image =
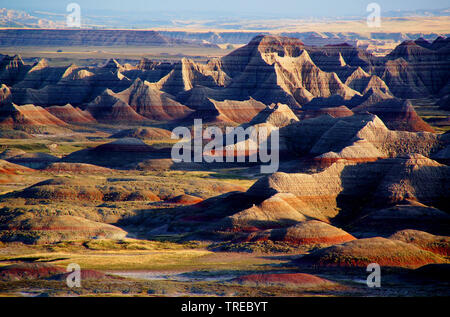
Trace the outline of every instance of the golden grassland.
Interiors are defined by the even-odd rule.
[[[215,27],[210,27],[206,30],[204,26],[195,23],[179,28],[153,28],[157,31],[178,31],[201,32],[209,31],[214,32],[256,32],[254,31],[266,32],[355,32],[367,35],[372,32],[384,32],[389,33],[393,32],[414,33],[450,33],[450,21],[448,16],[424,17],[383,17],[382,13],[381,20],[381,27],[372,28],[368,26],[365,19],[358,20],[356,19],[340,20],[294,19],[255,20],[235,22],[230,22],[229,27],[225,28]],[[237,23],[241,28],[233,28]]]
[[[262,270],[269,269],[285,261],[281,260],[276,257],[272,258],[261,254],[219,253],[209,251],[206,247],[208,243],[198,242],[181,243],[127,239],[123,240],[103,240],[67,241],[55,244],[41,245],[29,245],[19,244],[11,245],[4,242],[0,247],[0,267],[12,264],[18,261],[31,262],[42,262],[65,267],[71,263],[77,263],[84,269],[91,269],[103,271],[176,271],[211,270],[215,271],[222,270]]]

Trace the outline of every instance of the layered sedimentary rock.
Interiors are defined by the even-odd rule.
[[[181,205],[194,205],[199,203],[203,201],[204,200],[199,197],[189,195],[183,194],[185,195],[180,195],[166,200],[167,203]]]
[[[383,73],[379,75],[386,83],[394,94],[399,97],[409,98],[426,97],[433,94],[437,94],[449,80],[449,73],[448,50],[450,43],[449,39],[438,38],[434,42],[424,46],[423,42],[406,41],[401,44],[386,56],[386,61]]]
[[[36,152],[32,152],[28,153],[25,153],[12,156],[6,159],[10,162],[32,168],[45,168],[46,166],[59,160],[60,158],[46,153]]]
[[[390,93],[389,89],[385,82],[382,79],[375,75],[371,75],[365,72],[362,68],[359,67],[346,79],[345,84],[351,88],[363,94],[364,94],[371,89],[376,89],[381,91],[384,93]]]
[[[172,132],[168,130],[157,128],[135,128],[123,130],[111,135],[111,138],[136,138],[146,140],[144,139],[151,140],[158,140],[171,139]]]
[[[30,280],[35,279],[47,279],[51,277],[56,275],[65,273],[66,271],[64,268],[56,266],[51,265],[47,263],[21,263],[19,264],[14,264],[10,265],[0,268],[0,279],[4,281]]]
[[[39,263],[19,263],[5,266],[0,269],[0,280],[9,282],[18,281],[26,281],[47,280],[66,281],[70,274],[65,268],[48,264],[48,263]],[[102,280],[111,277],[99,271],[82,269],[80,272],[81,279],[86,281],[91,280]]]
[[[56,84],[60,80],[67,69],[66,67],[51,67],[46,59],[42,59],[32,66],[32,67],[24,76],[22,80],[13,86],[16,88],[26,88],[39,89],[51,84]]]
[[[331,107],[317,107],[319,108],[313,107],[309,108],[303,107],[302,110],[301,118],[304,119],[308,119],[321,116],[324,115],[329,115],[335,118],[352,116],[354,113],[347,107],[343,105],[339,106]]]
[[[113,91],[107,89],[90,103],[87,105],[86,110],[89,111],[96,120],[100,122],[131,123],[136,123],[145,122],[147,119],[136,112],[132,107],[122,100],[115,95]]]
[[[215,121],[228,123],[235,124],[241,124],[246,123],[250,121],[262,110],[267,107],[262,103],[251,98],[248,100],[239,101],[231,100],[227,100],[219,101],[212,99],[209,100],[212,105],[210,109],[203,108],[196,111],[196,112],[193,116],[197,117],[198,116],[207,120],[205,121]]]
[[[444,263],[448,262],[444,258],[429,251],[423,250],[411,244],[400,241],[377,237],[375,238],[361,239],[348,242],[341,245],[337,245],[315,251],[305,256],[299,260],[299,265],[309,265],[319,267],[366,267],[373,262],[385,267],[402,267],[415,268],[434,263]]]
[[[74,152],[63,158],[64,162],[92,164],[110,168],[136,168],[137,164],[146,160],[153,159],[170,158],[170,150],[164,149],[159,150],[148,145],[142,140],[138,138],[125,137],[99,146]]]
[[[353,116],[334,118],[330,116],[323,116],[294,123],[280,129],[280,139],[290,154],[315,157],[321,163],[328,164],[340,159],[345,159],[358,162],[373,161],[379,158],[391,157],[408,154],[417,153],[427,156],[437,152],[447,141],[435,134],[426,132],[422,133],[389,130],[378,117],[367,113],[361,113]]]
[[[214,45],[176,39],[162,35],[158,32],[154,31],[138,30],[105,30],[85,29],[81,30],[71,29],[19,29],[5,29],[0,32],[1,42],[3,46],[12,46],[16,45],[27,46],[124,46],[185,46],[208,47],[218,47]]]
[[[353,108],[352,111],[356,112],[367,111],[378,116],[383,121],[389,129],[396,130],[417,132],[419,131],[434,132],[434,129],[427,124],[423,119],[418,116],[410,102],[397,99],[388,99],[381,102],[371,104],[367,106],[363,105]]]
[[[94,165],[89,164],[77,163],[67,163],[58,162],[48,165],[45,169],[45,171],[55,173],[59,173],[82,174],[101,174],[106,175],[104,174],[109,173],[112,171],[109,169]]]
[[[245,237],[243,240],[252,242],[263,241],[284,242],[296,246],[320,247],[343,243],[357,239],[341,229],[335,227],[322,221],[311,220],[309,221],[304,221],[289,227],[281,229],[272,229],[264,231],[260,231],[252,233]]]
[[[125,231],[112,225],[96,222],[79,217],[71,216],[39,216],[31,217],[29,214],[28,217],[18,217],[9,221],[7,224],[2,224],[0,228],[0,239],[4,241],[21,241],[27,243],[33,243],[37,244],[52,243],[68,240],[80,240],[97,238],[116,239],[122,239],[128,234]]]
[[[314,275],[302,273],[283,273],[279,274],[263,274],[245,275],[230,281],[234,283],[245,285],[262,287],[267,286],[279,286],[301,288],[310,288],[332,286],[336,284],[328,280],[318,277]]]
[[[9,174],[17,174],[21,173],[30,172],[32,171],[32,169],[19,165],[11,163],[2,159],[0,159],[0,174],[6,175]]]
[[[25,174],[29,174],[29,173],[33,172],[33,170],[24,166],[11,163],[2,159],[0,159],[0,184],[20,181],[20,175]]]
[[[166,120],[182,119],[192,112],[192,110],[185,106],[175,101],[173,97],[154,88],[149,84],[138,79],[136,79],[132,85],[127,89],[116,94],[115,96],[130,106],[135,112],[144,117],[149,119],[161,121]]]
[[[220,61],[214,60],[205,65],[197,64],[189,59],[183,58],[180,63],[176,64],[172,71],[158,81],[154,86],[158,89],[173,95],[175,96],[183,92],[190,90],[196,86],[213,87],[221,87],[225,86],[229,83],[230,79],[226,73],[220,69]]]
[[[61,120],[40,106],[28,105],[18,106],[10,102],[9,104],[5,105],[0,108],[0,126],[23,131],[30,133],[40,134],[49,133],[67,133],[71,131],[67,129],[67,123]]]
[[[300,41],[287,38],[268,36],[260,36],[255,38],[246,46],[235,51],[222,59],[222,66],[225,72],[231,76],[232,80],[228,88],[237,92],[235,94],[245,94],[268,104],[280,102],[295,108],[305,99],[295,100],[296,96],[311,96],[328,97],[336,93],[346,98],[350,98],[358,93],[342,83],[335,73],[326,73],[316,66]]]
[[[280,128],[288,125],[299,120],[298,118],[287,105],[279,104],[274,104],[259,112],[248,124],[253,125],[264,123],[270,124],[276,127]]]
[[[447,256],[450,254],[450,238],[446,236],[438,236],[430,234],[426,232],[414,230],[404,230],[396,233],[390,237],[390,239],[402,241],[416,246],[420,248],[440,255]]]
[[[29,103],[46,107],[46,106],[63,105],[69,104],[77,106],[87,103],[91,101],[105,90],[110,89],[115,92],[121,91],[129,87],[132,82],[121,73],[123,67],[115,61],[110,60],[102,67],[95,68],[81,67],[74,65],[67,67],[61,77],[56,83],[47,85],[39,89],[25,88],[18,87],[14,88],[13,99],[14,103],[23,104]]]
[[[84,111],[77,107],[74,108],[72,105],[68,104],[64,106],[57,106],[47,107],[46,110],[53,115],[58,118],[67,123],[94,123],[97,121],[93,117],[88,111]]]
[[[360,215],[364,208],[380,208],[392,205],[407,200],[415,200],[426,204],[445,208],[448,189],[447,180],[450,172],[448,167],[419,155],[381,160],[372,163],[358,164],[335,163],[321,172],[310,174],[299,174],[276,173],[260,179],[247,191],[248,199],[258,202],[249,208],[244,209],[224,218],[217,228],[218,230],[237,231],[259,230],[279,226],[285,227],[309,219],[316,219],[326,221],[333,219],[341,219],[348,221]]]
[[[445,99],[448,80],[448,39],[438,39],[435,44],[422,41],[403,43],[385,58],[376,58],[360,49],[343,44],[320,47],[307,47],[298,39],[277,36],[262,35],[254,38],[246,45],[219,59],[213,59],[204,64],[185,59],[175,63],[156,62],[144,59],[136,66],[119,64],[116,60],[110,60],[101,67],[80,67],[73,65],[66,67],[51,67],[44,59],[33,65],[25,65],[18,56],[3,57],[0,72],[5,79],[1,82],[11,86],[11,99],[16,105],[32,104],[44,107],[69,104],[91,111],[96,120],[118,122],[138,122],[143,121],[123,105],[118,106],[115,99],[105,95],[120,94],[119,99],[127,104],[141,117],[158,120],[176,120],[187,117],[187,122],[199,117],[209,122],[223,122],[233,124],[244,124],[260,107],[259,103],[266,105],[282,103],[287,105],[298,114],[301,110],[305,118],[327,113],[335,117],[349,116],[351,111],[368,111],[378,115],[390,129],[416,131],[433,131],[430,127],[419,118],[411,106],[398,98],[426,97],[433,96]],[[314,103],[323,103],[318,107],[313,107]],[[307,103],[309,109],[300,109]],[[113,104],[118,108],[112,112]]]
[[[350,223],[346,228],[359,236],[371,236],[378,235],[389,236],[400,230],[411,229],[421,230],[437,234],[446,234],[450,225],[450,216],[445,212],[434,207],[430,207],[413,200],[407,200],[392,206],[374,210],[372,209],[366,210],[361,217]]]
[[[35,199],[57,201],[84,201],[88,202],[111,201],[159,201],[160,199],[152,192],[146,188],[130,189],[117,186],[103,186],[100,184],[83,180],[79,178],[73,179],[56,178],[40,182],[29,187],[20,192],[15,196],[30,199]]]
[[[17,55],[11,56],[5,55],[0,61],[0,83],[10,86],[22,80],[26,73],[31,68],[29,65],[25,65],[21,57]]]

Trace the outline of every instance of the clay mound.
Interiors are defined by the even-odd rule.
[[[104,273],[99,271],[93,270],[82,269],[80,272],[81,281],[96,280],[101,280],[111,278],[111,276],[107,275]],[[68,276],[72,273],[70,272],[65,272],[67,273],[59,274],[50,277],[51,281],[52,280],[66,281]]]
[[[16,130],[7,128],[1,128],[0,126],[0,139],[32,139],[33,137],[32,135],[27,133],[23,131]]]
[[[123,138],[112,142],[101,145],[95,148],[96,151],[103,151],[124,152],[132,152],[151,151],[152,148],[145,143],[141,140],[137,138]]]
[[[354,96],[361,94],[343,84],[336,74],[322,71],[311,59],[302,42],[297,39],[275,36],[256,36],[248,45],[238,49],[221,59],[222,68],[232,79],[231,83],[226,86],[227,90],[234,91],[238,95],[247,95],[266,104],[279,103],[286,104],[293,109],[299,108],[300,104],[313,97],[329,97],[336,94],[340,95],[345,99],[350,99]]]
[[[15,182],[20,182],[21,176],[19,176],[25,173],[29,173],[33,171],[32,169],[19,165],[14,164],[0,159],[0,184],[5,184]]]
[[[42,88],[46,86],[55,84],[59,81],[66,70],[66,67],[50,67],[50,66],[47,60],[43,58],[32,67],[25,75],[21,81],[14,85],[14,88],[27,88],[38,89]]]
[[[441,282],[446,281],[450,281],[450,264],[431,264],[415,269],[412,273],[411,271],[411,276],[416,279],[419,278],[427,280],[432,280]]]
[[[303,156],[319,156],[326,153],[335,152],[330,157],[339,157],[339,153],[344,150],[354,154],[349,158],[363,159],[365,154],[368,162],[378,158],[383,158],[415,154],[420,154],[428,157],[433,155],[447,142],[437,134],[429,133],[416,133],[404,131],[391,131],[386,126],[377,116],[366,112],[356,114],[350,117],[334,118],[328,115],[310,119],[303,120],[280,129],[280,137],[284,142],[284,146],[292,154]],[[302,142],[295,141],[302,138]],[[370,156],[371,151],[374,155]]]
[[[10,86],[21,80],[26,73],[32,66],[25,65],[23,61],[19,55],[10,56],[5,54],[0,61],[0,82]]]
[[[442,208],[446,208],[449,168],[420,155],[411,155],[406,157],[391,159],[385,159],[367,163],[357,164],[339,161],[319,172],[310,174],[304,173],[284,173],[280,172],[261,178],[246,192],[256,204],[252,207],[236,213],[228,218],[234,227],[245,226],[252,223],[259,228],[258,223],[274,221],[291,220],[303,221],[302,217],[307,216],[314,219],[325,220],[333,218],[337,216],[348,217],[352,220],[366,207],[379,209],[397,204],[407,199],[418,201],[428,205],[432,205]],[[373,197],[369,201],[366,197]]]
[[[141,201],[156,202],[160,201],[160,199],[156,194],[149,190],[139,190],[130,193],[126,192],[125,193],[115,192],[110,193],[105,195],[106,196],[105,200],[118,201],[122,200],[131,201]]]
[[[51,277],[56,275],[65,273],[66,271],[64,268],[55,266],[49,264],[43,263],[20,263],[6,266],[0,268],[0,280],[7,281],[33,280],[36,279],[47,279]]]
[[[385,158],[386,156],[369,142],[365,140],[359,140],[347,146],[340,151],[336,152],[328,152],[318,156],[313,159],[318,162],[318,166],[326,167],[335,162],[343,160],[350,162],[370,162],[378,160],[380,158]]]
[[[287,287],[285,286],[296,287],[305,287],[309,288],[314,287],[319,287],[330,286],[334,284],[334,283],[330,281],[310,274],[300,273],[276,273],[274,274],[259,274],[247,275],[231,280],[232,283],[236,283],[244,285],[261,287],[262,286],[280,286]]]
[[[387,236],[404,229],[416,229],[438,234],[446,234],[450,225],[450,216],[445,212],[435,208],[424,205],[414,201],[406,201],[391,207],[373,211],[353,222],[349,227],[353,232],[358,232],[359,235],[370,236],[382,234]]]
[[[253,242],[256,241],[265,241],[270,240],[272,241],[283,242],[294,245],[300,245],[313,247],[316,246],[325,246],[337,244],[355,240],[356,238],[344,231],[340,229],[321,221],[312,220],[310,221],[301,222],[293,226],[283,229],[274,229],[251,234],[244,240]]]
[[[431,158],[443,164],[450,165],[450,145],[447,145],[445,148],[436,153],[431,156]]]
[[[287,105],[279,104],[273,104],[263,110],[259,113],[250,121],[249,125],[254,125],[263,123],[267,123],[280,128],[288,125],[299,120],[298,118]]]
[[[15,197],[19,197],[29,199],[43,200],[60,201],[77,201],[90,202],[113,201],[160,201],[159,197],[150,190],[142,187],[133,189],[122,186],[117,186],[111,185],[105,186],[100,183],[96,183],[84,178],[56,178],[40,182],[21,191],[15,193]]]
[[[101,174],[106,175],[112,171],[107,168],[102,167],[90,164],[76,163],[63,163],[57,162],[59,163],[53,163],[46,167],[44,171],[55,173],[61,173],[84,174]]]
[[[34,199],[48,199],[53,201],[58,200],[81,201],[102,201],[104,197],[103,193],[93,185],[78,179],[57,178],[55,179],[50,179],[33,185],[16,194],[19,197]]]
[[[72,65],[67,68],[59,81],[55,84],[51,84],[39,89],[20,89],[15,96],[15,102],[21,104],[30,103],[46,107],[50,106],[71,104],[76,105],[86,104],[106,90],[110,90],[114,92],[120,91],[125,89],[131,85],[131,81],[127,78],[118,70],[104,68],[80,67]]]
[[[4,160],[0,159],[0,175],[15,175],[23,173],[31,172],[34,170],[20,165],[14,164]]]
[[[301,199],[290,193],[277,193],[257,204],[255,204],[251,207],[235,213],[223,219],[218,225],[218,230],[222,231],[245,232],[250,232],[273,228],[287,227],[308,219],[315,219],[327,221],[327,216]]]
[[[342,190],[342,185],[341,174],[346,164],[334,164],[322,172],[314,174],[288,174],[279,172],[267,177],[262,178],[255,183],[248,191],[249,194],[258,197],[274,197],[279,194],[288,194],[292,197],[290,201],[295,201],[297,206],[293,209],[298,213],[305,214],[312,218],[320,220],[325,220],[337,215],[337,208],[336,197]]]
[[[60,216],[36,216],[30,215],[13,219],[6,224],[2,226],[2,231],[0,231],[0,239],[4,241],[21,241],[26,243],[43,244],[54,243],[62,241],[75,240],[96,239],[100,238],[105,239],[123,239],[127,235],[126,231],[114,226],[89,220],[84,218],[73,216],[64,215]]]
[[[375,104],[359,106],[351,110],[355,112],[367,111],[378,116],[386,125],[389,129],[394,130],[417,132],[423,131],[428,132],[434,132],[434,129],[419,117],[410,102],[397,99],[388,99]]]
[[[66,129],[68,124],[53,115],[43,108],[29,104],[29,105],[18,106],[14,104],[10,104],[0,108],[0,125],[12,129],[21,130],[30,133],[38,134],[59,133],[67,133],[71,130]]]
[[[171,135],[172,135],[171,131],[163,129],[150,127],[152,128],[138,128],[123,130],[112,135],[110,138],[134,138],[152,140],[160,140],[171,139]]]
[[[304,44],[298,39],[285,37],[260,35],[255,37],[246,45],[221,58],[221,61],[223,65],[223,69],[229,76],[233,78],[242,73],[246,69],[253,58],[265,53],[277,53],[281,56],[299,56],[303,50]]]
[[[0,159],[7,160],[13,157],[26,154],[26,152],[22,150],[14,148],[10,148],[12,149],[7,149],[0,153]]]
[[[33,153],[26,153],[14,156],[7,159],[9,162],[37,169],[44,168],[50,164],[61,160],[57,157],[46,153],[36,152]]]
[[[172,159],[168,158],[162,159],[146,159],[140,162],[134,166],[135,169],[143,171],[164,171],[175,170],[196,171],[201,170],[204,168],[201,163],[178,162],[174,162]]]
[[[96,121],[88,111],[83,111],[79,108],[74,108],[72,105],[68,104],[64,106],[59,106],[47,107],[46,110],[53,115],[58,118],[67,123],[95,123]]]
[[[44,108],[38,106],[30,105],[18,106],[12,105],[17,112],[13,114],[16,117],[20,124],[35,125],[46,125],[65,126],[65,123],[46,111]]]
[[[198,86],[209,87],[209,88],[226,86],[230,80],[229,76],[221,68],[220,61],[214,59],[205,64],[198,64],[191,60],[183,58],[179,63],[175,64],[174,68],[165,76],[153,85],[156,89],[161,90],[174,96]]]
[[[86,110],[90,112],[93,117],[99,122],[116,123],[141,123],[147,121],[147,119],[139,114],[128,104],[117,97],[112,90],[107,89],[98,96],[91,102],[87,105]]]
[[[389,135],[389,131],[381,120],[377,116],[367,113],[340,118],[334,118],[329,115],[325,115],[315,118],[300,121],[280,129],[280,136],[286,143],[286,147],[293,153],[303,156],[317,156],[329,152],[338,152],[351,145],[359,141],[364,140],[368,141],[380,150],[385,151],[382,147],[387,143],[392,143],[392,140],[383,140],[388,138],[395,139]],[[295,142],[300,138],[304,142]]]
[[[134,111],[140,115],[149,119],[161,121],[166,120],[175,120],[184,118],[192,112],[192,110],[174,100],[174,97],[166,93],[164,93],[155,88],[149,82],[144,82],[138,78],[133,83],[129,88],[114,95],[121,100],[132,107]]]
[[[363,94],[367,93],[371,89],[375,89],[387,94],[390,94],[389,88],[386,84],[382,79],[375,75],[371,75],[367,73],[360,67],[359,67],[346,79],[345,84],[351,88]]]
[[[111,58],[103,65],[101,67],[106,70],[113,72],[118,71],[123,71],[124,69],[124,68],[118,61],[113,58]]]
[[[412,244],[424,250],[431,251],[431,252],[445,256],[450,256],[450,237],[444,236],[438,236],[430,234],[426,232],[414,230],[404,230],[400,231],[389,237],[389,239],[397,240]]]
[[[162,148],[158,149],[148,145],[140,139],[136,138],[122,138],[106,144],[100,145],[94,148],[87,149],[74,152],[63,158],[63,162],[84,163],[110,168],[123,169],[137,168],[138,164],[150,159],[159,159],[170,158],[170,148]]]
[[[447,69],[448,61],[448,46],[444,45],[441,49],[433,50],[431,46],[423,47],[412,41],[405,41],[398,46],[389,54],[384,58],[386,59],[384,71],[381,76],[391,89],[396,96],[403,98],[421,98],[428,97],[432,94],[437,94],[448,82],[448,73]]]
[[[445,259],[431,252],[420,249],[413,245],[400,241],[377,237],[372,238],[356,240],[314,251],[298,260],[299,264],[323,267],[365,267],[372,263],[378,263],[380,266],[416,268],[427,264],[440,263],[446,263]]]
[[[203,201],[203,199],[195,196],[184,194],[185,195],[180,195],[170,199],[166,200],[167,203],[182,205],[194,205]]]
[[[324,115],[329,115],[335,118],[348,117],[354,115],[353,111],[352,111],[348,108],[347,107],[342,105],[343,106],[331,107],[322,107],[312,108],[314,107],[306,108],[304,107],[302,110],[302,119],[306,119],[318,117]]]
[[[387,59],[395,60],[401,58],[407,61],[413,61],[417,62],[429,60],[431,58],[433,58],[433,52],[429,49],[432,47],[426,47],[422,46],[424,42],[419,41],[415,41],[407,40],[398,45],[395,49],[386,56]]]
[[[71,272],[66,272],[65,268],[43,263],[35,262],[37,263],[22,263],[10,265],[0,268],[0,280],[7,281],[37,280],[56,280],[65,281]],[[81,275],[81,280],[98,280],[110,277],[101,272],[93,270],[84,270],[82,269],[80,273]]]
[[[218,101],[211,99],[208,100],[215,106],[209,111],[212,113],[216,112],[215,116],[214,121],[220,121],[225,122],[236,123],[240,124],[249,122],[262,110],[267,107],[262,103],[251,98],[248,100],[241,101],[231,100]],[[203,111],[197,111],[195,115],[202,112]]]
[[[445,179],[448,179],[450,171],[449,167],[440,164],[419,154],[400,157],[395,159],[395,163],[387,170],[385,175],[380,180],[374,194],[374,199],[384,201],[387,203],[394,203],[406,200],[416,200],[428,205],[441,206],[445,196],[442,196],[442,190],[447,193],[448,185]]]

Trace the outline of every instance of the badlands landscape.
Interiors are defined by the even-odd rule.
[[[33,62],[29,50],[26,61],[18,54],[0,54],[0,295],[8,296],[329,296],[449,296],[450,270],[450,38],[440,36],[433,39],[417,38],[403,41],[382,57],[346,43],[310,47],[297,38],[274,35],[255,35],[248,43],[217,57],[204,55],[196,58],[109,59],[88,61],[71,56],[67,64],[37,57]],[[244,162],[197,162],[173,161],[170,151],[179,140],[171,132],[177,127],[193,128],[195,119],[207,126],[266,129],[278,138],[279,163],[276,173],[262,174],[259,162],[250,162],[248,151],[244,151]],[[149,41],[156,45],[192,47],[192,43],[150,31]],[[368,288],[366,267],[373,262],[381,266],[381,287]],[[66,283],[68,265],[73,262],[81,266],[81,287],[70,288]],[[196,50],[216,48],[215,44],[196,44]],[[250,146],[250,140],[237,140],[233,147]],[[224,149],[217,148],[213,155],[222,157]]]

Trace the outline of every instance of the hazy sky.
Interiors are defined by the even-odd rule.
[[[304,17],[305,16],[327,17],[340,16],[361,16],[365,15],[367,3],[375,2],[379,3],[383,11],[401,10],[434,9],[450,7],[448,0],[409,0],[405,1],[385,0],[372,1],[350,0],[219,0],[122,0],[77,0],[73,1],[55,0],[42,0],[38,1],[22,0],[0,0],[0,7],[24,10],[29,12],[36,11],[46,11],[64,13],[66,5],[71,2],[77,2],[86,13],[105,14],[118,14],[128,12],[138,12],[148,14],[152,12],[166,11],[185,16],[187,12],[211,13],[211,17],[217,15],[233,17],[233,14],[244,15],[253,13],[257,15],[268,16]]]

